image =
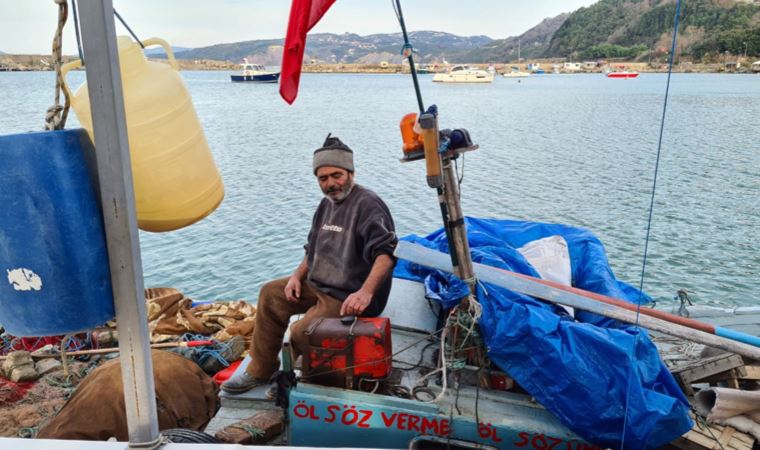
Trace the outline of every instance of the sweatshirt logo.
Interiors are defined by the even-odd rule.
[[[325,224],[322,226],[322,230],[329,231],[337,232],[339,233],[343,231],[343,227],[332,225]]]

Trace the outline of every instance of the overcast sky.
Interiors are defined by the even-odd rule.
[[[140,38],[162,37],[175,46],[198,47],[220,43],[284,37],[291,0],[113,0],[114,6]],[[597,0],[401,0],[408,31],[427,30],[443,31],[463,36],[484,35],[497,39],[521,34],[545,18],[593,4]],[[0,0],[0,51],[19,54],[49,54],[57,20],[57,6],[53,0]],[[356,33],[361,35],[396,32],[400,30],[391,5],[391,0],[338,0],[312,32]],[[64,54],[76,54],[76,49],[73,30],[73,18],[70,14],[64,37]],[[117,24],[117,33],[126,34],[123,28]]]

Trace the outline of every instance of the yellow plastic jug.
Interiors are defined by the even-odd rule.
[[[155,232],[175,230],[197,222],[215,210],[224,198],[224,187],[187,89],[180,75],[171,47],[163,39],[153,38],[142,41],[144,46],[159,45],[165,49],[169,64],[147,60],[140,45],[127,36],[118,36],[118,47],[136,204],[138,224],[141,229]],[[72,106],[80,122],[94,140],[88,91],[85,82],[72,96],[65,81],[67,72],[81,66],[81,60],[75,60],[63,66],[64,87],[70,94]]]

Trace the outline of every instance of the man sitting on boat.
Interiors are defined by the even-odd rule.
[[[222,390],[232,393],[240,393],[267,383],[279,366],[278,356],[291,315],[304,314],[303,318],[290,327],[290,339],[297,352],[305,343],[305,332],[312,321],[318,318],[334,318],[351,315],[371,317],[378,316],[384,308],[390,291],[394,261],[392,254],[397,242],[394,223],[388,208],[378,195],[368,189],[354,183],[353,151],[336,137],[328,136],[322,147],[314,151],[313,164],[314,173],[324,196],[314,215],[304,258],[293,274],[289,277],[268,282],[260,290],[252,340],[249,350],[251,361],[245,371],[240,371],[221,386]]]

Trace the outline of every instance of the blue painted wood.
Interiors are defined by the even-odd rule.
[[[501,450],[522,449],[602,450],[578,437],[561,424],[545,409],[529,401],[526,396],[482,389],[478,394],[472,385],[462,389],[457,400],[454,390],[439,404],[301,383],[289,392],[288,420],[290,424],[288,440],[289,444],[297,446],[398,448],[409,448],[409,441],[420,436],[435,436],[460,440],[468,443]],[[475,396],[479,397],[477,417]],[[451,402],[456,402],[458,407],[452,409]]]
[[[114,317],[114,308],[102,216],[86,166],[84,152],[95,152],[85,131],[80,129],[0,136],[0,264],[0,322],[10,334],[18,336],[46,336],[77,332],[100,325]]]

